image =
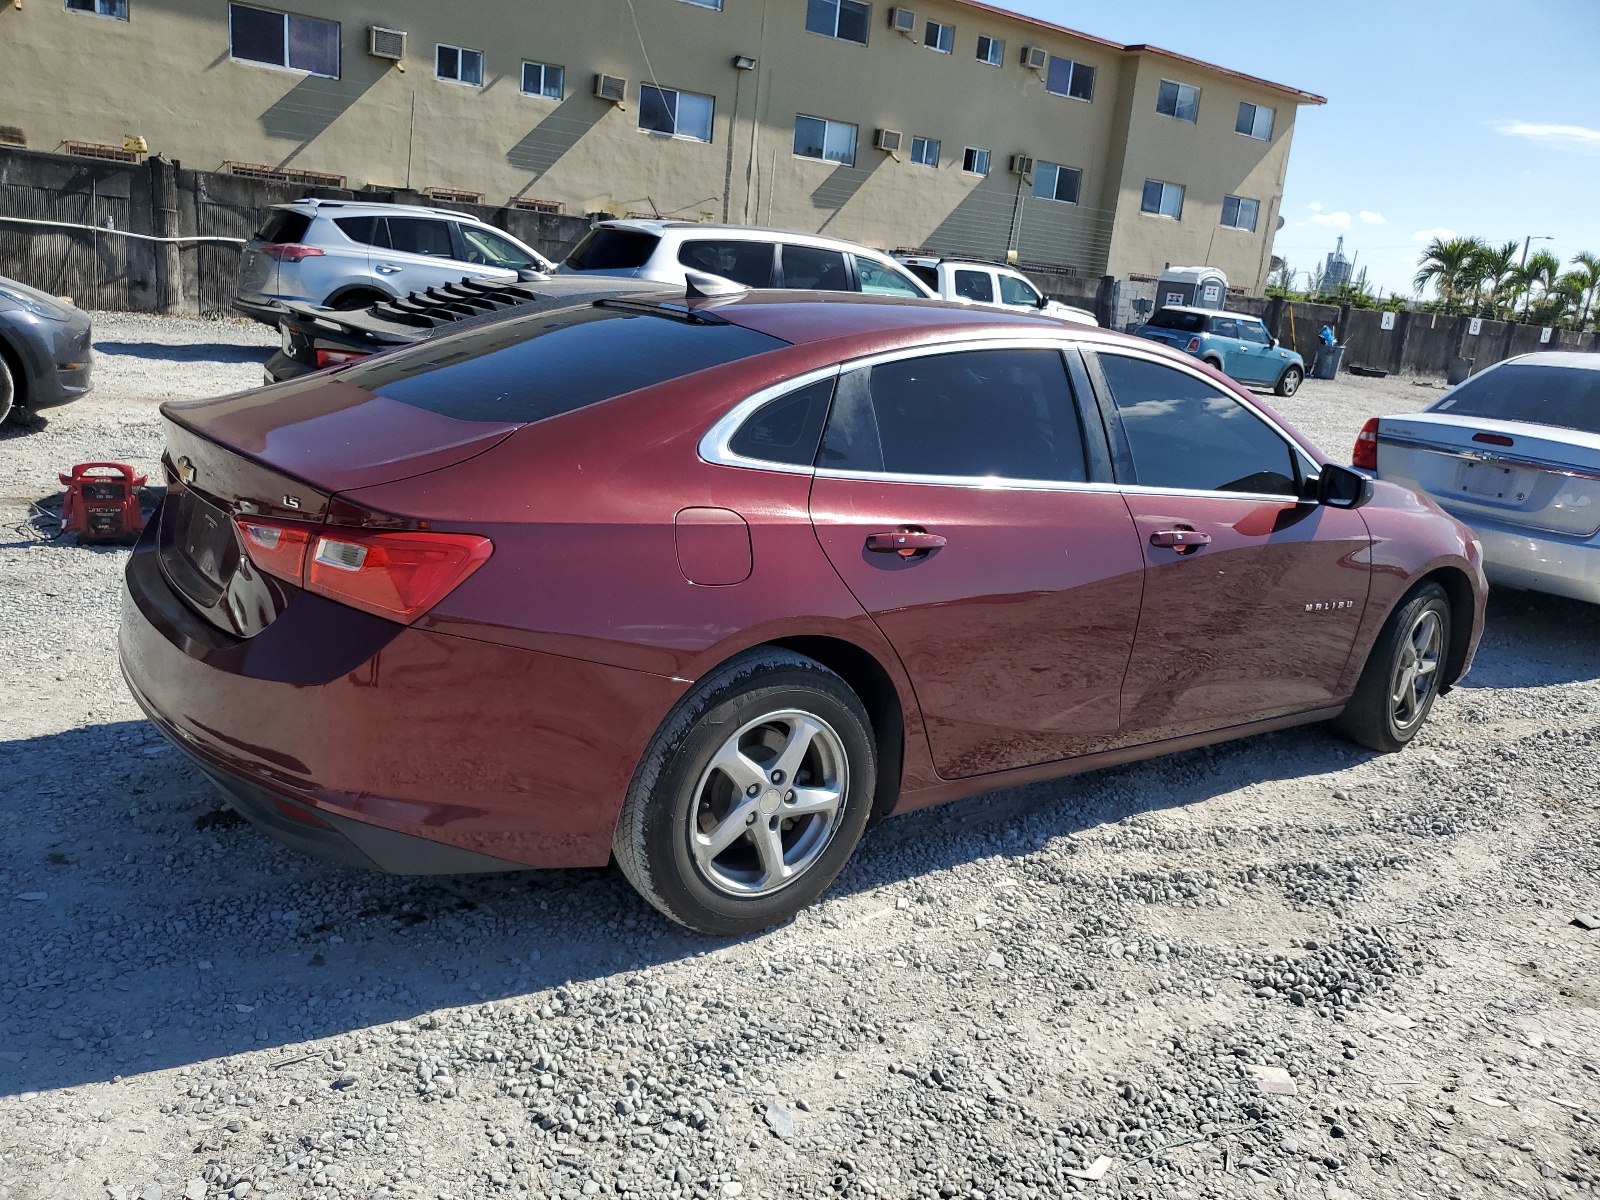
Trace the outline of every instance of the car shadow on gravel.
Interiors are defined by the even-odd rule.
[[[118,356],[126,356],[168,362],[247,363],[265,363],[276,350],[270,346],[253,346],[224,343],[204,343],[170,344],[154,342],[95,341],[93,348],[97,353]]]
[[[1485,634],[1474,667],[1462,684],[1462,689],[1543,686],[1600,678],[1600,605],[1547,594],[1496,587],[1490,591]]]

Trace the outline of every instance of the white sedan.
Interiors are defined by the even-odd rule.
[[[1490,582],[1600,603],[1600,353],[1546,352],[1517,357],[1494,365],[1452,389],[1422,413],[1369,419],[1357,440],[1353,464],[1431,497],[1444,509],[1470,526],[1482,542],[1486,572]]]

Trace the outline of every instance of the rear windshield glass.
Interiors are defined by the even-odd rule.
[[[1431,411],[1448,412],[1463,416],[1523,422],[1574,429],[1600,435],[1600,370],[1576,367],[1559,367],[1512,363],[1495,368],[1466,381],[1439,402]]]
[[[1203,314],[1167,309],[1160,309],[1148,321],[1151,326],[1191,333],[1198,333],[1202,331],[1204,319]]]
[[[498,321],[480,328],[437,338],[343,370],[337,378],[393,400],[464,421],[533,422],[572,411],[628,392],[789,345],[777,338],[728,323],[703,324],[628,310],[590,305],[556,310]]]
[[[907,269],[911,271],[914,275],[936,293],[939,286],[937,269],[930,267],[911,264],[907,264]]]
[[[601,228],[591,231],[567,257],[566,265],[575,270],[628,270],[640,268],[649,260],[659,241],[658,236],[633,230]]]
[[[299,242],[304,237],[312,218],[299,212],[280,210],[274,210],[261,228],[254,236],[257,241],[272,244],[286,244]]]

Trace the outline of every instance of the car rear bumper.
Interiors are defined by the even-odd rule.
[[[1568,538],[1544,532],[1494,524],[1475,519],[1471,525],[1483,545],[1485,573],[1492,584],[1550,593],[1600,604],[1600,535],[1589,539]]]
[[[414,630],[302,593],[264,631],[247,641],[221,633],[196,614],[169,585],[159,567],[153,520],[126,569],[119,651],[124,675],[137,701],[161,731],[190,757],[242,814],[274,837],[320,857],[404,874],[604,865],[617,815],[643,747],[684,686],[662,677],[467,638]]]

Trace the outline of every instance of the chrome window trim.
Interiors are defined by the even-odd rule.
[[[1090,481],[1061,481],[1017,479],[999,476],[950,476],[857,471],[837,468],[816,467],[813,474],[818,478],[864,481],[868,482],[930,486],[945,486],[994,491],[1087,491],[1113,493],[1121,490],[1116,484]]]
[[[1379,444],[1387,444],[1422,450],[1460,459],[1511,468],[1529,469],[1550,474],[1580,479],[1600,481],[1600,472],[1552,461],[1449,446],[1394,434],[1387,434],[1380,431],[1377,438]]]
[[[731,450],[730,443],[745,421],[767,403],[826,379],[839,377],[842,368],[836,364],[799,375],[756,392],[733,407],[704,434],[698,443],[697,452],[702,461],[715,465],[749,468],[781,473],[811,475],[815,473],[814,466],[776,462],[739,455]]]

